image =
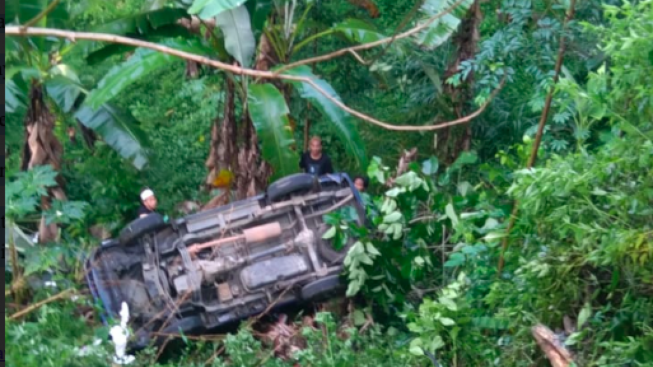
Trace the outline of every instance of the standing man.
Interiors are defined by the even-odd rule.
[[[141,192],[140,196],[141,200],[141,205],[138,211],[139,218],[143,217],[155,212],[158,202],[152,190],[150,189],[146,189]]]
[[[306,173],[312,174],[320,176],[334,172],[330,158],[326,154],[322,152],[322,144],[321,139],[317,136],[313,136],[310,141],[309,146],[309,151],[305,152],[302,156],[299,163],[300,168]]]

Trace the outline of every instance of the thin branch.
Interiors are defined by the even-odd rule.
[[[64,298],[75,293],[74,289],[68,289],[50,297],[44,300],[34,304],[14,314],[9,317],[10,320],[15,320],[24,316],[47,304]]]
[[[417,126],[413,125],[396,125],[381,121],[351,108],[325,90],[312,79],[308,77],[280,74],[278,72],[261,71],[239,67],[198,55],[149,42],[131,38],[102,33],[78,32],[46,28],[23,28],[13,26],[5,28],[5,36],[49,36],[68,39],[74,42],[77,39],[107,42],[121,44],[150,49],[187,60],[189,60],[238,75],[243,75],[266,79],[278,79],[304,83],[308,84],[334,104],[350,114],[370,123],[388,130],[397,131],[433,131],[456,125],[467,123],[482,113],[502,88],[505,82],[505,72],[500,84],[492,93],[485,103],[475,112],[465,117],[436,125]],[[341,52],[350,52],[349,48]]]
[[[424,0],[419,0],[421,1],[416,1],[413,7],[409,13],[403,18],[401,22],[396,28],[391,39],[385,47],[375,56],[373,58],[369,63],[374,63],[386,54],[393,44],[400,32],[408,23],[424,4]]]
[[[42,11],[36,16],[20,27],[26,28],[31,27],[36,24],[43,18],[53,11],[55,7],[59,4],[60,0],[55,0],[51,3]]]
[[[372,63],[370,62],[366,62],[356,51],[352,50],[348,51],[362,64],[365,65],[369,65]]]
[[[574,18],[575,10],[576,0],[571,0],[569,9],[566,15],[562,29],[562,31],[556,63],[554,69],[553,83],[549,89],[539,123],[535,139],[526,168],[528,169],[532,168],[536,161],[537,155],[541,142],[545,125],[548,118],[553,96],[555,90],[555,86],[558,82],[563,62],[566,46],[566,41],[565,32],[569,23]],[[505,253],[508,247],[509,241],[509,236],[515,224],[517,215],[519,210],[519,203],[515,199],[513,206],[506,233],[502,241],[502,245],[497,270],[497,274],[500,278],[505,262]]]
[[[352,51],[359,51],[373,48],[405,38],[412,36],[427,28],[438,19],[452,12],[466,0],[458,0],[453,4],[442,12],[430,18],[423,23],[400,34],[391,37],[387,37],[380,40],[346,48],[323,55],[298,61],[285,66],[276,71],[278,75],[284,71],[303,65],[306,65],[329,60],[343,55]]]

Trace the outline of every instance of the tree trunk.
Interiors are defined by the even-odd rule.
[[[239,199],[253,196],[266,188],[272,170],[268,163],[262,159],[257,135],[254,126],[245,107],[243,114],[241,127],[243,130],[243,143],[244,147],[239,151],[238,160],[239,169],[237,186]],[[255,70],[268,71],[279,62],[279,58],[270,44],[266,36],[262,35],[259,43],[255,65]],[[289,86],[284,84],[280,81],[273,81],[272,84],[276,86],[282,93],[287,103],[289,103],[290,97],[290,91]]]
[[[200,34],[200,29],[201,23],[199,18],[195,16],[192,16],[191,19],[185,18],[181,19],[176,23],[182,26],[189,30],[190,33],[195,34]],[[196,62],[192,61],[186,61],[185,76],[190,79],[196,79],[199,75],[199,69],[200,65]],[[207,21],[206,24],[210,29],[208,31],[210,32],[215,26],[215,20],[211,21]]]
[[[44,165],[51,165],[56,172],[60,171],[63,153],[63,147],[54,134],[55,117],[48,109],[45,103],[42,86],[33,80],[30,90],[30,104],[25,119],[25,141],[20,169],[25,170]],[[47,189],[48,195],[41,197],[41,210],[50,210],[53,197],[59,200],[66,200],[66,196],[63,188],[64,184],[62,178],[59,174],[56,178],[57,185]],[[57,224],[46,225],[45,217],[42,216],[39,227],[39,242],[43,243],[56,240],[58,232]]]
[[[205,184],[208,190],[216,187],[230,191],[231,187],[231,183],[217,182],[221,171],[225,170],[233,174],[238,171],[236,156],[237,130],[235,112],[235,87],[232,79],[226,77],[225,84],[225,95],[223,116],[215,119],[212,129],[210,150],[206,165],[209,171]],[[213,204],[217,206],[226,204],[229,199],[229,193],[221,196],[220,201]]]
[[[209,171],[206,182],[207,186],[212,187],[221,170],[225,169],[233,173],[235,181],[233,186],[236,192],[236,198],[242,199],[256,195],[265,189],[272,171],[268,163],[262,160],[257,134],[247,111],[247,102],[243,101],[242,115],[240,119],[239,130],[236,125],[235,106],[235,85],[228,78],[226,92],[224,113],[221,124],[217,118],[212,131],[210,152],[206,164]],[[266,36],[262,35],[259,43],[255,66],[255,70],[268,71],[279,62],[279,58],[274,51]],[[229,202],[229,195],[220,195],[209,202],[201,209],[223,205]],[[273,84],[282,92],[287,103],[289,103],[290,95],[290,87],[279,81],[274,81]]]
[[[480,37],[479,28],[482,19],[482,15],[480,7],[480,0],[476,0],[471,6],[456,35],[453,40],[457,46],[457,53],[455,58],[450,64],[445,74],[444,81],[458,72],[460,64],[465,61],[473,59],[475,55]],[[438,148],[441,149],[443,159],[446,164],[450,164],[456,160],[462,151],[468,151],[471,147],[472,133],[471,124],[467,123],[456,127],[443,129],[438,136]],[[451,98],[456,119],[466,115],[466,103],[473,98],[473,71],[471,71],[458,87],[454,87],[448,84],[444,84],[443,89]]]

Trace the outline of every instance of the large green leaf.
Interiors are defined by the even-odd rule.
[[[178,20],[188,16],[185,9],[181,8],[160,8],[158,9],[146,11],[113,20],[109,22],[90,28],[88,31],[96,33],[103,33],[128,36],[135,38],[143,38],[147,36],[153,36],[167,29],[173,29],[177,32],[183,32],[185,29],[180,25],[176,24]],[[86,54],[98,48],[103,43],[92,41],[79,41],[77,47],[80,47]]]
[[[68,65],[60,64],[55,66],[51,69],[50,74],[52,77],[45,82],[45,86],[48,94],[61,109],[65,113],[69,113],[74,106],[75,102],[82,92],[80,85],[81,85],[80,81],[76,73]]]
[[[190,31],[182,26],[174,24],[162,26],[145,34],[127,34],[126,36],[137,39],[141,39],[156,43],[158,42],[162,42],[169,38],[195,38],[196,36],[190,33]],[[130,52],[136,49],[137,47],[120,44],[110,44],[92,52],[85,57],[88,64],[93,65],[102,62],[108,58],[113,56]]]
[[[249,68],[251,64],[251,60],[254,55],[256,47],[256,42],[252,30],[250,20],[249,13],[246,7],[242,5],[231,10],[225,11],[216,16],[216,24],[223,32],[225,39],[225,48],[229,54],[235,58],[244,68]]]
[[[98,133],[106,143],[119,153],[123,157],[131,160],[136,168],[140,170],[148,161],[144,148],[148,143],[146,135],[140,130],[134,117],[126,111],[121,111],[109,104],[104,104],[100,108],[94,109],[85,104],[75,113],[75,116],[82,124]]]
[[[163,8],[155,10],[143,12],[117,19],[112,21],[92,28],[91,31],[101,33],[106,33],[119,35],[134,34],[145,34],[162,26],[166,25],[175,24],[178,20],[187,16],[185,9],[179,8]]]
[[[373,25],[362,20],[356,19],[347,19],[335,25],[332,29],[344,35],[351,41],[357,43],[369,43],[378,41],[387,37],[379,32]]]
[[[91,92],[87,99],[86,103],[94,109],[107,102],[118,95],[127,87],[156,71],[161,69],[180,59],[170,55],[161,53],[150,49],[143,49],[139,48],[127,61],[113,67],[102,79],[99,83],[96,89]],[[160,43],[164,45],[175,49],[202,55],[212,53],[211,49],[203,46],[199,40],[174,40],[170,39]]]
[[[11,79],[7,79],[5,82],[5,113],[10,114],[16,113],[21,114],[25,112],[26,108],[27,90],[23,90],[15,81]]]
[[[419,45],[427,49],[431,50],[437,47],[446,41],[453,33],[457,28],[471,6],[475,0],[465,0],[451,12],[441,17],[429,24],[427,28],[420,32],[415,37],[415,42]],[[418,23],[422,24],[438,14],[449,8],[455,4],[458,0],[426,0],[420,9],[422,19]]]
[[[299,92],[301,97],[308,100],[318,109],[332,121],[342,141],[345,145],[348,153],[355,157],[360,167],[364,168],[367,167],[367,159],[362,140],[360,136],[355,122],[352,116],[337,106],[325,96],[319,92],[312,86],[306,83],[298,82],[290,82]],[[336,100],[341,101],[339,96],[330,84],[314,75],[308,66],[300,66],[284,72],[284,74],[298,76],[307,77],[313,80],[319,87],[327,92],[330,96]]]
[[[18,114],[20,119],[26,113],[28,100],[29,88],[29,83],[27,81],[40,76],[39,70],[29,67],[12,67],[5,70],[5,114]]]
[[[273,0],[248,0],[245,4],[251,17],[251,25],[253,30],[257,32],[261,32],[270,13],[272,9]]]
[[[248,88],[248,99],[249,113],[259,138],[262,142],[262,157],[274,168],[273,180],[296,172],[298,168],[297,157],[290,148],[295,144],[288,116],[289,111],[284,98],[277,88],[270,84],[250,84]]]
[[[193,4],[188,11],[189,14],[196,15],[201,19],[210,19],[215,16],[216,16],[225,11],[232,10],[244,4],[247,0],[195,0]]]
[[[146,148],[149,144],[146,134],[140,129],[136,120],[129,112],[120,110],[111,104],[106,103],[97,108],[92,108],[85,102],[75,113],[74,117],[82,124],[98,133],[107,144],[120,154],[123,158],[131,160],[136,168],[141,169],[147,162]],[[80,96],[88,93],[80,84],[76,74],[67,68],[59,68],[57,72],[53,72],[54,76],[46,81],[45,85],[49,95],[61,108],[67,112],[75,109],[75,102]]]

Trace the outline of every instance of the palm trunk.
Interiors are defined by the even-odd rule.
[[[55,171],[60,171],[63,153],[63,147],[54,134],[55,117],[48,109],[44,99],[43,87],[33,80],[30,92],[30,105],[25,120],[25,141],[22,159],[21,168],[25,170],[44,165],[51,165]],[[45,211],[51,209],[52,197],[61,200],[67,200],[63,187],[63,179],[59,174],[56,179],[58,185],[48,188],[48,196],[41,196],[41,209]],[[47,225],[42,215],[39,228],[39,242],[43,243],[56,240],[58,233],[58,228],[56,224]]]
[[[240,199],[253,196],[265,189],[272,171],[268,163],[262,159],[257,135],[255,129],[246,109],[243,113],[242,123],[244,148],[240,150],[238,157],[239,170],[238,181],[238,195]],[[255,66],[255,70],[268,71],[279,63],[279,59],[266,36],[262,35],[259,43]],[[282,93],[287,103],[289,103],[290,97],[290,90],[288,86],[279,81],[274,81],[273,83]]]
[[[233,82],[230,78],[226,78],[225,83],[225,95],[223,115],[221,119],[219,117],[214,120],[211,136],[211,145],[208,159],[206,165],[209,171],[205,184],[208,189],[219,186],[216,180],[223,169],[233,173],[237,171],[236,151],[237,137],[237,130],[235,112],[235,87]],[[221,195],[219,202],[211,204],[216,206],[226,204],[229,198],[229,194]],[[222,188],[229,191],[231,187],[227,186]]]
[[[176,23],[182,26],[189,30],[190,33],[196,34],[200,35],[200,27],[201,23],[198,17],[194,16],[190,19],[184,18],[180,20]],[[190,79],[195,79],[199,76],[200,66],[197,62],[191,61],[186,61],[185,76]],[[210,21],[205,24],[210,27],[215,27],[215,21]]]
[[[217,119],[213,127],[210,152],[206,164],[209,171],[206,182],[207,186],[211,186],[221,169],[226,169],[233,173],[235,177],[234,186],[238,200],[256,195],[266,188],[272,170],[268,163],[262,159],[258,138],[255,128],[248,114],[246,101],[243,101],[243,110],[238,127],[236,126],[235,105],[235,87],[232,81],[228,79],[226,91],[224,114],[221,125]],[[255,65],[255,70],[268,71],[279,62],[279,58],[265,35],[261,35]],[[229,201],[229,195],[222,195],[214,199],[202,209],[225,204]],[[272,83],[282,92],[288,104],[290,97],[290,87],[278,81]]]

